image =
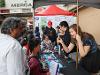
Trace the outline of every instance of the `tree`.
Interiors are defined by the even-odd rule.
[[[0,0],[0,7],[5,7],[5,0]]]

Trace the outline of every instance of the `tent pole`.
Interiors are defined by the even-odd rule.
[[[78,31],[79,21],[79,0],[77,0],[77,33],[78,35]],[[77,46],[76,59],[76,69],[78,69],[78,46]]]
[[[35,29],[35,5],[34,0],[33,1],[33,32]]]

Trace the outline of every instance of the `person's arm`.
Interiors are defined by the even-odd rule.
[[[24,61],[23,55],[21,50],[21,46],[16,44],[14,44],[10,49],[7,55],[7,69],[8,75],[24,75],[24,65],[23,61]]]
[[[76,38],[79,50],[80,56],[83,57],[87,55],[87,54],[90,50],[90,46],[89,45],[85,46],[83,46],[83,43],[79,35],[77,35]]]
[[[58,37],[57,40],[58,45],[60,42],[65,52],[68,53],[74,48],[74,44],[70,43],[68,47],[65,45],[62,39]]]

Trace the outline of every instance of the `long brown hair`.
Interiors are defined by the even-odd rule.
[[[82,37],[82,34],[83,32],[82,31],[81,28],[78,26],[78,28],[77,28],[77,24],[73,24],[73,25],[71,25],[69,28],[70,29],[72,28],[73,30]],[[78,29],[78,30],[77,30]]]
[[[69,29],[72,28],[75,32],[81,36],[81,39],[84,39],[84,38],[89,38],[93,40],[95,40],[92,34],[86,32],[84,32],[81,30],[80,26],[77,26],[77,24],[74,24],[70,26],[70,28]],[[77,28],[78,27],[78,28]],[[78,30],[77,29],[78,29]]]

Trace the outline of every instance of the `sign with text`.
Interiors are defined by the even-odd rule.
[[[30,8],[24,8],[20,9],[10,9],[10,13],[32,13],[32,9]]]
[[[15,8],[32,8],[33,6],[33,0],[5,0],[6,6],[6,8],[12,9]]]

